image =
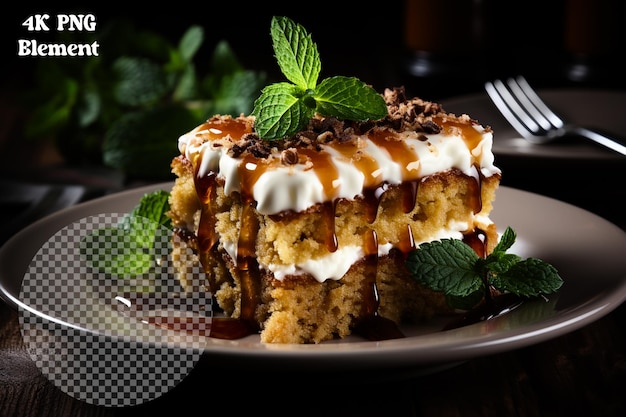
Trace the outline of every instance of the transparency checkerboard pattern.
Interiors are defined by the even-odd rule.
[[[187,275],[195,277],[193,293],[182,292],[172,262],[172,241],[177,238],[170,230],[147,219],[116,213],[109,213],[83,218],[61,229],[42,246],[34,257],[23,279],[20,296],[26,308],[22,308],[19,315],[23,338],[31,357],[43,374],[61,390],[77,399],[97,405],[122,406],[134,405],[157,398],[178,384],[196,365],[206,345],[206,335],[210,333],[212,311],[210,293],[202,289],[203,273],[190,248],[179,255],[188,267]],[[148,270],[139,276],[119,275],[120,268],[131,270],[137,266],[128,254],[140,249],[142,258],[152,260]],[[139,248],[134,238],[122,229],[132,221],[134,227],[154,235],[154,244],[148,248]],[[168,328],[146,323],[147,317],[176,318]],[[182,323],[184,328],[174,328]]]

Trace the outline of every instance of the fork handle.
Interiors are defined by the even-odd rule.
[[[589,139],[599,144],[615,151],[621,154],[626,156],[626,146],[615,139],[607,136],[597,131],[582,127],[574,127],[570,129],[572,133],[575,133]]]

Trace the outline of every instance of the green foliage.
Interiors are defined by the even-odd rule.
[[[169,201],[170,193],[164,190],[158,190],[153,192],[145,194],[141,199],[138,205],[134,207],[128,217],[132,217],[137,216],[149,219],[151,221],[156,225],[160,227],[164,227],[168,229],[173,229],[171,219],[167,214],[170,209]],[[154,236],[148,236],[147,241],[154,240]]]
[[[169,192],[158,190],[144,195],[138,205],[114,227],[100,228],[95,230],[81,239],[80,246],[81,253],[89,262],[92,267],[112,276],[129,279],[145,273],[157,262],[154,247],[155,241],[169,241],[172,228],[171,221],[166,214],[169,210]]]
[[[102,157],[105,165],[123,171],[128,177],[137,178],[166,179],[170,174],[169,167],[172,159],[179,153],[176,140],[184,130],[197,124],[198,118],[194,113],[185,107],[174,105],[163,105],[121,115],[105,132],[104,140],[102,144]]]
[[[79,37],[92,36],[94,39],[80,39],[81,42],[99,41],[100,56],[76,59],[50,58],[39,61],[36,76],[37,86],[22,97],[30,107],[31,121],[25,125],[24,135],[28,139],[53,138],[69,164],[102,164],[120,170],[129,176],[151,179],[170,178],[169,161],[177,152],[176,138],[215,113],[237,115],[252,112],[254,101],[267,81],[265,73],[244,69],[225,40],[218,43],[201,71],[197,67],[198,54],[204,42],[204,29],[199,26],[190,26],[176,44],[156,33],[138,29],[133,23],[123,20],[114,20],[96,33],[63,34],[65,43],[78,42],[70,36]],[[173,115],[167,116],[166,111],[172,111]],[[136,131],[123,131],[132,128]]]
[[[456,239],[444,239],[422,244],[409,254],[406,263],[414,278],[423,285],[436,291],[445,293],[449,304],[453,307],[466,309],[474,305],[489,293],[489,286],[501,291],[515,294],[521,297],[535,297],[552,293],[558,290],[563,282],[555,267],[539,259],[531,258],[523,260],[518,255],[505,253],[515,243],[516,233],[508,226],[492,253],[485,258],[480,258],[471,247]]]
[[[320,114],[345,120],[377,120],[387,116],[387,107],[381,95],[361,81],[352,77],[333,77],[325,79],[318,85],[318,79],[321,69],[321,64],[318,50],[309,33],[300,25],[285,17],[273,17],[271,25],[271,34],[275,55],[281,71],[291,83],[284,82],[273,84],[263,89],[262,94],[254,103],[255,129],[261,138],[272,140],[292,135],[302,129],[316,112]]]

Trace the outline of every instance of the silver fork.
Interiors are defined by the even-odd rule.
[[[534,90],[522,76],[506,79],[506,85],[501,79],[485,83],[485,89],[495,105],[516,131],[531,143],[544,144],[553,141],[566,135],[573,135],[586,138],[626,156],[626,146],[615,139],[606,136],[596,131],[580,126],[568,123],[554,113],[543,101]]]

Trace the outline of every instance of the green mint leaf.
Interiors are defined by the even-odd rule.
[[[316,44],[313,42],[311,37],[302,26],[285,17],[275,17],[272,18],[271,27],[271,35],[273,43],[273,48],[280,68],[287,79],[302,89],[314,89],[317,84],[318,77],[321,69],[320,59]]]
[[[170,85],[168,80],[160,65],[148,59],[135,57],[122,56],[113,63],[113,70],[117,78],[117,82],[113,90],[114,96],[117,102],[122,105],[135,106],[141,106],[156,103],[168,93]]]
[[[507,227],[501,236],[499,241],[490,255],[488,255],[483,266],[487,269],[483,272],[487,274],[487,270],[497,274],[506,272],[513,265],[521,261],[521,257],[514,254],[509,254],[505,252],[512,247],[515,242],[517,236],[515,232],[511,227]]]
[[[186,30],[179,42],[178,49],[182,57],[185,62],[191,62],[194,56],[199,49],[204,40],[204,30],[201,26],[193,25]]]
[[[247,70],[241,65],[227,41],[220,41],[215,48],[211,60],[211,73],[201,81],[201,89],[207,96],[212,98],[204,103],[203,114],[228,114],[234,117],[252,112],[254,102],[259,96],[263,88],[267,83],[267,75],[263,72]]]
[[[171,220],[167,214],[170,209],[169,200],[169,193],[163,190],[158,190],[151,193],[145,194],[141,199],[139,204],[126,216],[119,227],[124,231],[133,237],[137,244],[144,248],[151,248],[156,240],[159,233],[168,233],[172,229]]]
[[[486,269],[492,272],[497,274],[506,272],[514,265],[521,261],[521,257],[517,255],[494,251],[489,255],[484,263]]]
[[[491,277],[491,284],[502,291],[507,291],[520,296],[529,297],[533,297],[554,292],[562,286],[563,282],[555,267],[539,259],[533,258],[529,258],[513,265],[504,273],[498,274]]]
[[[32,111],[31,120],[38,121],[35,123],[28,123],[25,125],[24,132],[27,138],[33,138],[42,137],[53,132],[61,132],[71,121],[72,113],[80,97],[80,86],[78,82],[70,77],[65,77],[52,71],[50,75],[51,78],[50,83],[56,85],[56,91],[50,87],[46,88],[45,95],[40,98],[36,108]]]
[[[199,84],[195,68],[191,63],[190,65],[185,66],[179,75],[176,85],[172,94],[173,101],[181,101],[192,100],[196,98]]]
[[[321,65],[316,45],[304,28],[285,17],[272,17],[271,32],[275,55],[282,72],[293,84],[291,90],[286,87],[287,83],[280,83],[282,87],[264,89],[260,98],[256,100],[252,114],[256,117],[255,129],[261,138],[270,140],[293,135],[303,128],[315,114],[346,120],[363,121],[371,119],[376,120],[384,118],[388,113],[385,101],[374,89],[353,77],[332,77],[324,80],[317,86]],[[265,109],[266,104],[272,108]]]
[[[96,122],[101,113],[102,107],[102,98],[100,93],[96,88],[86,87],[80,94],[80,107],[77,108],[78,123],[80,127],[86,127]]]
[[[163,170],[178,153],[177,144],[170,139],[178,134],[183,126],[196,125],[204,118],[200,115],[196,114],[193,109],[183,106],[179,102],[171,105],[165,105],[128,112],[116,119],[105,133],[102,145],[102,158],[105,165],[123,171],[128,178],[139,178],[170,179],[171,173],[167,170]]]
[[[499,241],[495,248],[494,248],[493,252],[498,253],[502,253],[508,251],[515,242],[517,236],[514,230],[509,226],[507,227],[501,236]]]
[[[211,68],[211,75],[218,77],[218,78],[244,70],[244,68],[238,59],[236,55],[227,41],[222,40],[218,42],[213,51],[210,64]]]
[[[235,117],[241,114],[248,114],[252,111],[254,101],[259,95],[265,82],[265,78],[263,74],[259,74],[253,71],[241,70],[231,74],[224,75],[221,79],[218,87],[214,94],[213,102],[215,111],[213,113],[225,114],[229,114]]]
[[[331,115],[340,119],[362,121],[371,119],[375,120],[383,118],[388,114],[387,106],[382,96],[357,78],[351,77],[335,76],[322,81],[315,91],[314,98],[316,102],[316,110],[321,114]]]
[[[89,254],[88,258],[92,267],[105,273],[123,278],[131,278],[144,273],[151,267],[155,257],[146,248],[143,241],[144,236],[122,228],[102,228],[94,231],[82,239],[79,246],[81,253],[85,256]],[[99,248],[97,252],[93,254],[93,248]]]
[[[109,274],[125,278],[130,278],[146,273],[155,263],[154,245],[156,241],[162,242],[169,241],[169,236],[171,232],[171,219],[166,215],[170,208],[169,201],[169,193],[163,190],[158,190],[144,195],[138,205],[120,221],[117,227],[110,227],[97,229],[81,239],[80,250],[83,255],[88,257],[91,266]]]
[[[410,252],[406,261],[406,265],[415,279],[423,285],[436,291],[443,292],[447,295],[463,297],[473,293],[481,288],[483,284],[480,277],[476,272],[475,267],[478,257],[471,247],[456,239],[441,239],[443,240],[420,244],[417,249]]]
[[[471,247],[460,240],[444,239],[421,245],[409,253],[406,264],[414,279],[430,289],[444,293],[449,306],[456,308],[465,308],[476,305],[476,297],[489,297],[489,292],[484,292],[486,284],[504,293],[511,293],[521,297],[534,297],[555,292],[562,286],[563,281],[555,267],[537,258],[530,258],[523,260],[517,255],[504,252],[515,243],[516,233],[508,226],[494,250],[485,258],[478,257]]]
[[[293,85],[288,83],[276,83],[264,88],[261,95],[255,102],[252,114],[256,118],[255,123],[255,128],[260,137],[267,139],[278,139],[292,134],[302,129],[307,123],[314,113],[314,109],[306,105],[303,96],[303,92]]]
[[[148,193],[144,195],[137,206],[130,212],[130,217],[137,216],[143,217],[148,219],[156,225],[172,229],[171,219],[167,214],[170,209],[169,200],[169,193],[164,190],[158,190],[151,193]],[[149,239],[153,240],[153,236]]]

